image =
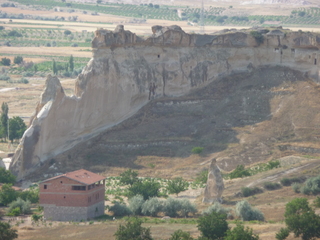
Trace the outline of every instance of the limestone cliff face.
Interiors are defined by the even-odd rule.
[[[306,73],[315,80],[319,79],[318,61],[319,57],[320,36],[311,34],[294,32],[285,32],[280,29],[264,34],[264,42],[259,45],[252,34],[244,32],[229,32],[221,34],[209,35],[187,34],[178,26],[165,27],[157,26],[152,27],[152,36],[146,39],[142,39],[129,31],[125,31],[123,26],[118,26],[114,32],[103,29],[97,30],[92,42],[93,52],[93,57],[78,77],[75,88],[76,96],[70,97],[65,95],[59,81],[56,77],[48,76],[45,90],[41,98],[31,125],[25,133],[15,154],[10,169],[21,179],[55,156],[115,125],[130,117],[151,100],[155,98],[183,96],[193,89],[203,87],[211,82],[233,73],[250,71],[256,67],[266,65],[279,65],[294,68]]]

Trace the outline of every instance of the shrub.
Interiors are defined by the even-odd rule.
[[[264,217],[263,213],[259,210],[251,207],[251,205],[245,200],[241,201],[236,204],[236,215],[242,219],[244,221],[249,221],[253,220],[264,221]]]
[[[34,74],[30,72],[27,72],[23,73],[23,76],[26,77],[30,77],[34,76]]]
[[[0,168],[0,183],[7,183],[14,184],[16,181],[16,176],[13,175],[10,171],[5,169],[6,168]]]
[[[227,215],[230,210],[231,209],[225,208],[218,202],[215,202],[214,204],[210,206],[205,210],[204,209],[203,214],[209,214],[213,212],[215,212],[221,214],[225,214]]]
[[[63,75],[65,77],[71,77],[72,75],[72,73],[68,72],[64,72]]]
[[[168,239],[170,240],[193,240],[193,239],[190,235],[190,233],[182,231],[181,229],[180,229],[176,231],[170,236],[172,237]]]
[[[17,64],[21,64],[19,63],[23,62],[23,57],[21,56],[17,56],[15,57],[14,58],[14,63]]]
[[[0,30],[4,30],[5,29],[4,26],[0,26]]]
[[[14,201],[9,204],[8,213],[12,212],[14,209],[19,208],[20,212],[24,214],[26,214],[30,213],[31,209],[30,211],[30,201],[27,200],[27,201],[22,200],[19,196],[16,201]]]
[[[140,219],[136,218],[129,218],[125,224],[126,225],[120,225],[115,234],[114,235],[116,240],[129,240],[127,239],[136,240],[152,240],[151,234],[150,232],[150,228],[145,228],[141,226],[142,222]]]
[[[305,181],[305,177],[303,176],[301,177],[286,178],[282,178],[280,181],[280,183],[284,186],[289,186],[293,184],[294,183],[303,183]]]
[[[318,195],[316,194],[320,193],[320,174],[319,176],[311,178],[310,178],[306,181],[304,186],[300,189],[301,193],[308,195],[312,194],[314,195]]]
[[[9,223],[4,222],[0,221],[0,239],[7,240],[12,240],[18,237],[17,230],[15,229],[11,229],[11,227]]]
[[[78,44],[77,43],[73,43],[72,42],[71,47],[78,47]]]
[[[171,198],[171,197],[167,199],[164,204],[164,209],[165,215],[172,217],[176,217],[178,216],[178,212],[181,211],[182,207],[182,202],[177,199]]]
[[[18,195],[18,193],[12,188],[12,184],[3,184],[0,191],[0,204],[7,205],[17,199]]]
[[[8,35],[9,36],[18,37],[22,37],[22,34],[16,31],[17,30],[13,30],[9,32]]]
[[[38,203],[39,201],[39,188],[30,188],[30,190],[26,190],[20,193],[19,192],[19,197],[25,201],[27,201],[27,200],[31,202],[32,203]]]
[[[135,196],[130,199],[129,200],[129,208],[134,215],[141,215],[142,205],[143,205],[145,201],[142,195],[137,195]]]
[[[2,58],[0,63],[5,66],[10,66],[11,64],[11,60],[7,58]]]
[[[21,213],[21,211],[19,207],[15,207],[17,208],[14,208],[7,212],[7,215],[10,216],[19,216]]]
[[[315,207],[320,208],[320,197],[319,196],[315,198],[317,199],[314,199],[313,204]]]
[[[255,234],[253,234],[253,230],[252,229],[247,227],[245,229],[244,226],[242,224],[238,224],[231,230],[229,229],[226,233],[226,238],[225,236],[224,240],[259,240],[259,236]]]
[[[181,210],[180,210],[182,217],[186,217],[185,218],[189,215],[189,213],[195,214],[197,211],[196,207],[193,203],[192,205],[191,202],[187,199],[182,199],[181,201],[180,199],[181,205]]]
[[[256,31],[251,31],[250,33],[255,39],[258,45],[262,44],[264,42],[264,38],[262,34],[260,32]],[[261,23],[262,18],[260,21]],[[264,23],[264,18],[263,21]]]
[[[235,170],[230,173],[229,175],[230,179],[237,178],[241,178],[246,176],[250,176],[250,174],[248,170],[246,169],[245,168],[243,165],[238,165]]]
[[[271,170],[272,169],[277,168],[281,167],[279,166],[281,165],[279,160],[275,160],[273,161],[269,161],[267,164],[267,169]]]
[[[71,31],[69,30],[65,30],[64,33],[66,35],[70,35],[71,33]]]
[[[201,154],[204,149],[203,147],[194,147],[191,151],[192,153],[197,154]]]
[[[282,240],[286,239],[289,235],[290,232],[289,231],[287,228],[281,228],[277,234],[276,232],[276,239],[278,240]]]
[[[241,188],[242,195],[245,197],[251,196],[259,193],[261,193],[264,191],[261,188],[257,187],[252,188],[248,187],[245,187]]]
[[[214,212],[210,214],[199,217],[197,226],[199,230],[201,233],[201,237],[212,240],[217,239],[222,239],[225,235],[227,230],[229,229],[228,224],[226,220],[226,216],[225,214],[221,214]]]
[[[150,198],[143,203],[141,213],[147,216],[153,216],[153,217],[157,216],[157,214],[163,210],[163,201],[161,201],[156,197],[152,197],[154,198]]]
[[[2,80],[6,81],[10,80],[10,76],[9,76],[5,74],[0,74],[0,80]]]
[[[278,183],[266,182],[264,184],[264,188],[268,190],[274,190],[282,188],[280,187],[282,186]]]
[[[293,192],[300,193],[301,184],[297,183],[293,183],[292,185],[292,189],[295,191]]]
[[[112,211],[115,217],[116,216],[127,216],[132,214],[132,213],[128,207],[124,204],[118,203],[120,202],[115,202],[115,204],[109,208],[109,211]]]
[[[21,79],[16,82],[18,83],[22,83],[27,84],[30,82],[25,78],[21,78]]]

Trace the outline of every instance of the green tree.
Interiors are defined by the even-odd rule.
[[[6,206],[10,203],[17,199],[18,195],[18,193],[12,188],[12,184],[3,184],[0,191],[0,204],[2,204]]]
[[[38,67],[35,63],[34,68],[34,69],[35,74],[38,70]]]
[[[64,33],[66,35],[70,35],[71,33],[71,31],[69,30],[65,30]],[[71,5],[70,4],[70,6],[71,6]]]
[[[10,66],[11,64],[11,60],[8,58],[2,58],[0,62],[2,65],[6,66]]]
[[[11,229],[11,227],[9,223],[3,222],[0,221],[0,239],[3,240],[12,240],[18,238],[17,230],[13,229]]]
[[[277,234],[276,232],[276,239],[278,240],[282,240],[286,239],[289,235],[290,231],[286,228],[281,228]]]
[[[203,147],[194,147],[191,151],[192,153],[197,154],[201,154],[204,149]]]
[[[120,225],[115,234],[114,235],[116,239],[117,240],[129,240],[127,239],[136,240],[152,240],[150,229],[151,228],[146,228],[141,226],[142,222],[143,221],[137,218],[130,218],[124,225]]]
[[[73,72],[74,68],[74,59],[72,54],[69,59],[69,63],[70,71]]]
[[[285,222],[289,231],[294,233],[295,237],[300,237],[304,240],[308,240],[318,238],[320,237],[320,216],[316,214],[314,210],[310,207],[306,198],[296,198],[286,204],[285,217]]]
[[[14,139],[20,139],[23,135],[27,127],[23,120],[19,117],[14,117],[10,119],[9,120],[9,141],[10,139],[12,143]]]
[[[146,200],[151,197],[157,197],[160,195],[160,191],[161,185],[156,181],[152,179],[150,180],[139,181],[134,183],[133,184],[133,185],[128,188],[129,193],[129,197],[132,197],[139,194],[143,196],[144,200]]]
[[[228,224],[226,220],[227,215],[214,212],[211,213],[200,217],[199,217],[197,226],[200,232],[201,232],[201,236],[210,240],[216,240],[223,239],[225,236],[228,229],[229,229]]]
[[[52,68],[54,76],[55,74],[56,76],[58,72],[57,67],[55,60],[53,60],[53,67]]]
[[[14,62],[15,64],[19,64],[23,62],[23,57],[21,56],[15,56],[14,58]]]
[[[120,174],[120,183],[127,185],[133,185],[134,183],[139,181],[138,177],[136,176],[138,176],[138,172],[136,171],[131,170],[133,169],[129,169],[124,172]]]
[[[245,227],[241,224],[237,224],[237,226],[231,230],[229,229],[226,233],[226,238],[225,236],[224,240],[259,240],[259,236],[254,234],[253,233],[252,229],[248,228],[249,227],[243,228]]]
[[[250,172],[246,169],[245,168],[243,165],[238,165],[235,170],[230,173],[229,175],[230,179],[237,178],[241,178],[245,176],[249,176],[251,175]]]
[[[2,113],[1,114],[0,120],[1,120],[2,137],[6,139],[6,138],[8,134],[8,110],[9,112],[8,104],[5,102],[3,102],[1,106]]]
[[[14,184],[16,182],[16,178],[10,171],[0,167],[0,183],[7,183]]]
[[[193,239],[190,235],[190,233],[182,231],[181,229],[180,229],[176,231],[172,234],[170,239],[168,240],[193,240]]]
[[[189,185],[190,184],[186,181],[185,181],[180,177],[176,178],[172,180],[170,180],[167,182],[167,186],[166,188],[169,194],[174,194],[178,195],[179,193],[188,189]]]

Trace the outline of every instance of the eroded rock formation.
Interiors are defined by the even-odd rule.
[[[216,159],[212,159],[209,167],[207,183],[204,191],[204,195],[203,202],[207,203],[211,203],[216,202],[216,201],[221,202],[221,197],[224,189],[224,185],[222,176],[219,167],[217,166]]]
[[[255,68],[266,65],[291,67],[303,72],[318,82],[319,76],[318,61],[319,57],[320,35],[305,33],[284,31],[280,29],[263,35],[264,39],[263,43],[259,43],[253,35],[244,31],[232,31],[210,35],[187,34],[178,26],[165,27],[157,26],[152,27],[152,36],[145,40],[126,30],[120,25],[113,31],[98,29],[92,42],[93,52],[93,57],[78,77],[75,86],[75,96],[69,97],[65,95],[57,77],[48,76],[46,88],[36,109],[36,113],[15,154],[10,168],[20,180],[54,157],[93,137],[128,118],[153,99],[158,98],[183,96],[196,88],[201,88],[212,82],[234,73],[251,71]]]

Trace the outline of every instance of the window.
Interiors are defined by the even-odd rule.
[[[160,55],[158,55],[158,58],[160,58]]]
[[[44,185],[44,189],[47,189],[47,185]]]
[[[86,189],[86,186],[72,186],[72,190],[83,191],[87,190]]]
[[[60,181],[61,184],[64,182]]]
[[[317,65],[317,59],[314,59],[314,65]]]

